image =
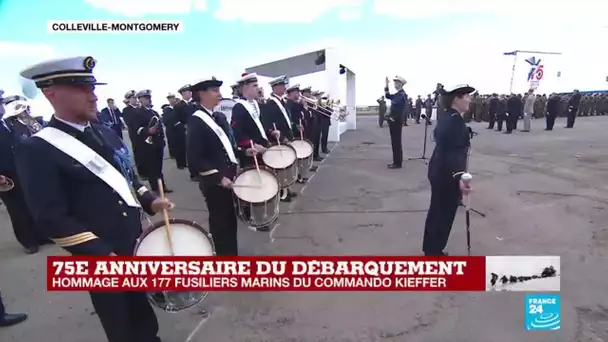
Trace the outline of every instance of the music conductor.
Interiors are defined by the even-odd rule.
[[[150,215],[165,209],[172,209],[173,205],[169,200],[158,198],[138,181],[133,171],[128,150],[122,141],[111,128],[91,122],[95,119],[97,98],[94,92],[95,86],[100,84],[93,75],[96,60],[91,57],[74,57],[40,63],[22,71],[21,76],[34,81],[55,110],[55,114],[46,127],[19,145],[15,154],[17,167],[21,179],[26,200],[37,223],[55,243],[74,255],[99,256],[131,256],[137,239],[142,232],[140,217],[140,205]],[[101,293],[90,292],[92,303],[103,327],[108,340],[114,342],[159,341],[157,318],[144,293],[128,292]],[[130,190],[135,189],[136,197]]]
[[[223,82],[211,77],[192,85],[191,88],[196,110],[188,121],[187,141],[188,147],[187,153],[188,163],[192,169],[197,171],[200,176],[199,188],[205,197],[209,213],[209,225],[217,256],[238,256],[237,228],[238,224],[233,201],[232,184],[237,172],[238,164],[237,154],[247,153],[251,157],[257,152],[252,147],[240,149],[229,137],[229,126],[224,115],[220,113],[214,113],[213,109],[218,105],[222,98],[220,91]]]
[[[463,183],[460,178],[466,171],[468,150],[470,146],[470,132],[461,114],[468,111],[471,100],[470,94],[474,92],[474,88],[468,85],[460,85],[452,88],[444,88],[441,95],[442,106],[446,109],[442,120],[438,121],[437,126],[434,131],[434,136],[436,144],[428,166],[428,176],[431,186],[431,201],[426,220],[423,242],[423,252],[428,256],[442,256],[447,255],[444,251],[448,241],[452,226],[461,198],[461,194],[466,194],[471,190],[468,184]]]

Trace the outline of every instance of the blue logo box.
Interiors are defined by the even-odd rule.
[[[527,294],[525,297],[525,322],[526,330],[559,330],[561,326],[561,317],[560,294]]]

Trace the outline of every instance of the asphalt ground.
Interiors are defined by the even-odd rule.
[[[566,130],[561,118],[553,132],[543,132],[544,122],[534,119],[532,132],[507,135],[486,130],[483,124],[471,124],[479,134],[474,139],[469,171],[474,175],[472,206],[488,216],[472,215],[472,247],[474,255],[561,255],[561,330],[550,332],[529,332],[524,329],[524,292],[462,293],[374,292],[328,293],[213,293],[200,305],[210,311],[209,317],[203,317],[196,308],[175,314],[158,313],[163,341],[174,342],[309,342],[333,341],[474,342],[515,342],[608,341],[608,297],[606,293],[608,274],[608,213],[608,160],[606,130],[608,117],[579,118],[574,129]],[[239,232],[241,255],[420,255],[423,226],[431,195],[423,160],[406,161],[402,170],[387,170],[391,154],[387,127],[379,128],[375,117],[361,117],[357,129],[344,134],[306,186],[295,186],[300,195],[294,202],[282,205],[279,223],[271,238],[268,233],[253,232],[242,226]],[[25,323],[0,330],[0,341],[105,342],[103,332],[86,293],[47,293],[45,289],[45,256],[65,254],[53,245],[32,256],[24,254],[14,239],[7,213],[0,208],[0,284],[8,311],[26,312],[31,316]],[[170,197],[178,205],[172,216],[207,224],[206,206],[197,186],[189,180],[186,172],[177,170],[173,161],[167,160],[164,168],[168,186],[176,191]],[[403,142],[406,157],[422,156],[424,126],[414,124],[404,129]],[[453,255],[466,255],[464,213],[459,210],[447,250]],[[432,152],[433,142],[428,140],[427,157]]]

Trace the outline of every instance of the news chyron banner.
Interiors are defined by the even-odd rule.
[[[158,33],[182,33],[184,29],[182,21],[154,20],[68,20],[54,21],[52,20],[47,22],[47,31],[52,34],[61,33],[67,34],[82,33],[147,33],[151,32]]]
[[[269,257],[239,257],[235,258],[207,257],[47,257],[47,290],[52,291],[292,291],[503,291],[560,291],[560,257],[528,256],[468,257],[443,257],[439,258],[391,256],[273,256]]]

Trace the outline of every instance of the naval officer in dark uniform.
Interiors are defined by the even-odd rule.
[[[40,245],[45,244],[48,240],[36,225],[30,210],[27,206],[22,189],[22,183],[18,175],[14,159],[14,153],[17,146],[34,133],[36,133],[37,127],[26,126],[19,117],[23,115],[29,116],[29,106],[23,101],[13,101],[8,104],[8,114],[5,108],[6,99],[3,99],[0,90],[0,187],[6,187],[12,180],[13,188],[7,191],[0,191],[0,197],[5,205],[9,215],[15,236],[17,240],[23,247],[28,255],[38,252]]]
[[[213,77],[209,77],[191,86],[196,110],[189,120],[187,136],[188,150],[188,162],[192,169],[196,170],[200,176],[199,188],[206,200],[209,216],[209,225],[217,256],[238,256],[237,227],[237,217],[235,211],[233,198],[232,185],[237,173],[238,159],[237,155],[243,152],[230,137],[229,126],[224,115],[212,112],[222,99],[220,88],[223,82]],[[255,154],[255,150],[250,147],[244,149],[251,155]]]
[[[466,173],[468,150],[470,146],[470,132],[462,115],[468,111],[471,100],[470,94],[474,92],[474,88],[467,85],[460,85],[452,88],[444,88],[441,95],[442,107],[446,108],[443,118],[438,121],[434,134],[436,145],[430,160],[428,170],[428,176],[431,186],[431,201],[426,220],[423,243],[423,252],[428,256],[440,256],[447,255],[444,251],[448,241],[452,226],[462,194],[467,194],[470,190],[469,185],[464,183],[460,179],[462,175]]]
[[[390,109],[388,118],[389,129],[392,149],[393,163],[388,165],[388,168],[393,169],[398,169],[402,167],[403,160],[402,143],[402,130],[405,120],[406,107],[408,104],[408,99],[403,87],[406,83],[406,81],[402,76],[397,76],[393,79],[394,83],[394,87],[398,91],[394,94],[389,94],[389,79],[386,77],[384,90],[385,94],[385,98],[391,101]]]
[[[140,184],[132,169],[128,150],[121,139],[110,128],[91,122],[95,118],[97,97],[93,91],[98,84],[92,72],[96,61],[91,57],[76,57],[40,63],[23,71],[20,76],[34,81],[56,111],[47,127],[18,146],[16,153],[16,162],[18,171],[23,183],[25,197],[35,219],[53,241],[73,255],[90,256],[131,256],[137,239],[142,232],[140,217],[141,208],[151,215],[164,209],[172,209],[173,205],[169,200],[158,198]],[[157,318],[144,293],[132,292],[90,292],[92,302],[109,342],[159,341]]]
[[[142,90],[135,95],[141,106],[137,108],[133,120],[131,121],[132,129],[136,134],[134,142],[142,152],[142,161],[144,169],[152,190],[158,193],[158,179],[162,180],[165,194],[173,191],[166,188],[163,172],[163,165],[165,142],[164,131],[160,115],[152,109],[151,90]]]
[[[139,147],[137,143],[137,133],[133,129],[134,127],[132,123],[136,115],[136,111],[139,106],[138,100],[135,96],[137,91],[131,90],[125,93],[124,98],[125,107],[122,112],[124,121],[127,127],[127,131],[131,144],[133,156],[137,172],[140,180],[148,180],[145,171],[143,151]]]

